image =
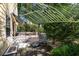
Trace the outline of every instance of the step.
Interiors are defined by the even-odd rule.
[[[7,56],[12,55],[17,53],[17,47],[11,46],[13,47],[9,47],[5,53],[4,56]]]

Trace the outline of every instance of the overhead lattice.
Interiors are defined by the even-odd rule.
[[[71,16],[71,18],[64,17],[66,16],[54,7],[43,4],[37,4],[33,9],[32,7],[33,11],[29,12],[30,13],[25,14],[29,20],[35,23],[42,24],[40,23],[45,23],[58,22],[77,22],[79,21],[74,21],[74,20]],[[69,12],[65,10],[64,12],[67,13]]]

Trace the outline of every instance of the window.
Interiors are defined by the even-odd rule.
[[[6,17],[6,36],[10,36],[10,18],[7,14]]]

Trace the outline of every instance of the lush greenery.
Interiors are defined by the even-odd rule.
[[[18,27],[18,32],[44,32],[44,30],[42,26],[40,28],[38,25],[34,24],[30,24],[24,23],[26,24],[20,24]]]
[[[26,31],[33,31],[45,32],[47,35],[48,39],[52,40],[52,42],[54,45],[56,41],[64,42],[66,44],[62,44],[62,46],[60,46],[57,48],[52,49],[51,54],[52,55],[65,55],[63,56],[68,55],[79,55],[79,47],[78,49],[79,45],[75,44],[71,44],[73,43],[73,40],[78,39],[79,39],[79,4],[60,4],[62,3],[57,4],[53,4],[45,3],[47,4],[42,3],[40,4],[19,4],[19,10],[20,8],[19,15],[20,17],[24,17],[28,20],[37,25],[35,25],[31,24],[33,25],[26,24],[21,27],[24,27],[20,29]],[[43,28],[38,27],[39,23],[42,27],[43,25]],[[40,30],[41,28],[41,31]]]
[[[24,32],[25,30],[24,26],[22,25],[24,24],[19,24],[18,28],[17,26],[17,31],[20,32]]]
[[[68,43],[75,39],[79,38],[79,33],[78,35],[79,31],[79,26],[78,25],[79,23],[68,23],[70,22],[66,23],[62,22],[63,23],[59,22],[55,22],[57,23],[48,23],[44,24],[44,29],[48,37],[48,38],[53,40],[53,43],[55,43],[55,40],[60,40],[61,41],[68,42]]]
[[[63,45],[57,48],[52,49],[51,54],[51,55],[58,56],[78,56],[79,54],[79,45],[77,44],[63,44]]]

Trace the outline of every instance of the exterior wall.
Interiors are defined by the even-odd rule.
[[[6,38],[6,11],[5,13],[6,9],[5,7],[7,7],[3,4],[0,4],[0,20],[2,24],[0,25],[1,27],[1,31],[2,29],[1,34],[4,38]]]
[[[18,15],[17,10],[17,4],[15,3],[0,3],[0,54],[1,56],[9,45],[8,41],[9,43],[9,40],[7,40],[6,35],[6,13],[10,18],[10,33],[11,35],[9,36],[12,37],[13,31],[12,23],[13,24],[12,22],[11,13],[13,13],[17,15]],[[12,38],[10,38],[10,39],[11,39]]]
[[[8,3],[8,6],[9,14],[14,13],[15,15],[19,15],[18,14],[17,10],[18,12],[17,7],[17,3]]]
[[[10,35],[12,38],[13,34],[12,36],[13,32],[13,20],[11,16],[11,13],[15,13],[13,14],[18,15],[17,8],[17,3],[8,3],[8,14],[10,17],[10,28],[11,30]]]
[[[0,55],[3,54],[3,53],[7,47],[6,38],[6,4],[2,3],[0,3]]]

